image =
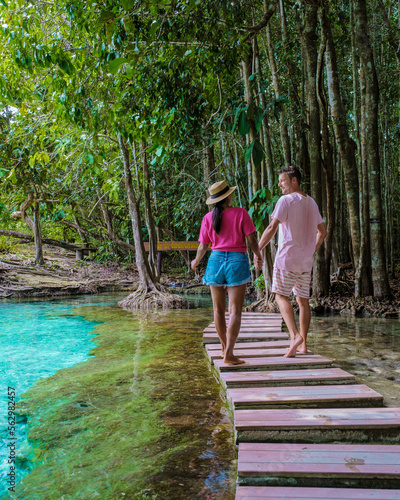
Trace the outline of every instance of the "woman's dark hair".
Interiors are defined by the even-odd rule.
[[[224,208],[223,206],[226,200],[226,198],[216,203],[212,211],[212,219],[214,231],[215,231],[218,235],[221,229],[222,215]]]

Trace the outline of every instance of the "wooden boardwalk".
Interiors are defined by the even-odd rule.
[[[382,395],[363,384],[358,384],[353,375],[333,365],[331,360],[314,353],[300,354],[293,358],[283,358],[289,344],[288,335],[281,330],[282,320],[280,314],[243,313],[241,329],[234,353],[245,360],[244,364],[232,366],[223,363],[219,340],[213,323],[203,331],[203,341],[207,355],[226,390],[228,400],[233,411],[236,441],[239,447],[237,500],[271,499],[338,500],[365,499],[400,500],[400,408],[385,408]]]

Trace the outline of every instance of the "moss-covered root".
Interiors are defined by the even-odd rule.
[[[188,302],[183,298],[166,290],[152,290],[140,288],[118,303],[118,306],[126,310],[147,310],[156,308],[171,309],[183,309],[188,308]]]

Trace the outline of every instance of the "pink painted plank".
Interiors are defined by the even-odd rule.
[[[242,358],[272,357],[277,356],[284,356],[287,352],[287,348],[269,349],[242,349],[236,346],[234,349],[234,353],[237,357]],[[218,351],[214,350],[206,350],[211,359],[216,359],[221,358],[221,350]],[[298,354],[298,356],[305,356],[305,354]],[[308,355],[313,354],[311,350]]]
[[[276,348],[287,347],[291,344],[289,340],[272,340],[270,341],[246,342],[237,342],[235,347],[241,349],[248,349],[269,348]],[[208,350],[220,350],[220,345],[213,343],[215,344],[206,344],[205,347]]]
[[[400,454],[400,445],[387,445],[359,444],[308,444],[286,443],[241,443],[239,446],[239,450],[248,451],[258,451],[263,452],[268,451],[297,451],[306,450],[314,452],[320,452],[329,448],[329,452],[343,452],[350,453],[360,451],[371,453],[380,453],[385,452],[389,454],[392,453],[396,455]]]
[[[273,332],[281,332],[281,328],[274,326],[265,326],[255,327],[251,326],[245,327],[247,326],[243,326],[240,328],[240,332],[247,333],[260,332],[258,333]],[[211,333],[216,332],[216,331],[215,327],[211,327],[204,328],[203,333]]]
[[[304,355],[293,358],[285,358],[282,356],[278,357],[252,358],[246,358],[245,363],[238,365],[230,365],[223,363],[223,359],[215,359],[214,364],[222,371],[238,371],[272,367],[276,369],[285,369],[288,367],[315,365],[328,365],[333,362],[329,359],[319,355]]]
[[[270,371],[254,371],[232,372],[221,372],[220,376],[225,385],[229,388],[230,387],[262,385],[267,386],[284,382],[293,383],[298,382],[313,381],[317,384],[323,381],[335,380],[342,381],[352,381],[355,379],[354,375],[350,374],[339,368],[320,368],[318,369],[286,370]]]
[[[276,477],[306,476],[310,477],[351,477],[400,478],[400,446],[392,445],[320,445],[296,444],[244,443],[239,444],[238,473],[239,477],[254,477],[266,475]]]
[[[288,339],[288,334],[283,332],[253,333],[240,332],[238,340],[241,341],[261,341],[277,339]],[[203,335],[203,343],[220,343],[219,338],[217,332],[213,333],[207,333]]]
[[[335,428],[346,429],[352,429],[393,428],[398,427],[400,432],[400,408],[354,408],[342,409],[331,408],[327,409],[278,409],[264,410],[258,409],[254,410],[236,410],[234,413],[235,429],[239,431],[250,430],[296,430],[311,427],[317,429]]]
[[[342,404],[345,402],[357,403],[374,401],[379,402],[383,402],[383,396],[362,383],[358,385],[328,385],[306,386],[272,387],[233,388],[227,389],[227,394],[234,407],[245,406],[257,406],[287,404],[314,403],[335,403]]]
[[[286,487],[264,487],[238,486],[236,493],[236,500],[329,500],[400,500],[400,490],[368,489],[329,488]]]

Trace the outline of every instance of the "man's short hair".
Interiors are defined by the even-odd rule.
[[[296,168],[292,166],[286,166],[288,167],[284,167],[278,170],[278,174],[286,173],[288,176],[291,181],[294,177],[297,179],[299,186],[301,182],[301,172]]]

